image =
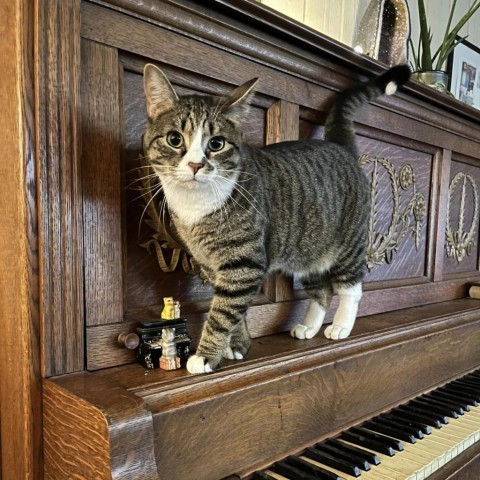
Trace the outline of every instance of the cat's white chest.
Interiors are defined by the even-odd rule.
[[[192,226],[200,222],[206,216],[223,207],[231,193],[232,188],[228,188],[220,189],[207,183],[198,185],[194,188],[185,188],[180,185],[175,185],[164,183],[164,191],[169,209],[173,211],[182,223],[188,226]]]

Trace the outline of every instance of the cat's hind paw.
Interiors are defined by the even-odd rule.
[[[310,339],[314,337],[318,331],[313,328],[306,325],[301,324],[297,324],[291,329],[290,333],[293,338],[302,339]]]
[[[188,358],[186,367],[189,373],[194,374],[210,373],[213,371],[209,363],[207,358],[201,356],[193,355]]]
[[[333,340],[339,340],[344,339],[348,337],[351,331],[351,329],[343,328],[345,327],[338,326],[331,324],[333,325],[330,325],[326,328],[324,333],[326,338]]]

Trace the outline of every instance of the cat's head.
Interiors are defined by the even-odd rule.
[[[240,155],[241,133],[238,128],[238,120],[248,107],[248,99],[257,80],[254,79],[236,88],[225,97],[191,95],[179,97],[164,74],[155,65],[147,64],[144,70],[144,83],[149,121],[144,137],[144,151],[152,168],[158,175],[164,184],[172,184],[190,189],[201,189],[204,185],[215,184],[220,187],[235,179],[241,159]]]

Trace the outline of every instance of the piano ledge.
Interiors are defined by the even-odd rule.
[[[224,382],[247,374],[252,375],[270,368],[278,369],[295,363],[299,369],[305,369],[313,364],[330,363],[343,357],[361,354],[362,351],[371,350],[426,335],[476,319],[480,320],[480,300],[468,298],[398,310],[359,318],[351,334],[347,339],[336,342],[326,339],[323,335],[323,328],[315,338],[308,340],[292,339],[288,333],[283,333],[252,339],[252,347],[246,359],[241,361],[224,360],[220,369],[212,374],[198,376],[189,374],[184,367],[176,371],[148,370],[136,364],[100,370],[90,374],[96,377],[106,379],[142,397],[150,397],[154,394],[173,389],[220,381]],[[57,377],[59,382],[64,377]]]

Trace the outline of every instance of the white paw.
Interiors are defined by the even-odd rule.
[[[351,331],[351,329],[343,328],[345,327],[336,326],[332,324],[333,325],[330,325],[326,328],[324,333],[326,338],[334,340],[338,340],[347,338]]]
[[[302,339],[310,339],[314,337],[317,332],[316,330],[312,328],[302,324],[297,324],[291,329],[290,333],[293,338]]]
[[[188,371],[193,374],[210,373],[213,371],[205,357],[195,355],[191,355],[188,360],[186,367]]]
[[[228,346],[224,349],[223,356],[225,358],[231,360],[240,360],[244,358],[242,354],[239,352],[232,350],[233,349],[229,346]]]
[[[234,359],[234,353],[230,346],[228,346],[224,349],[223,356],[223,357],[227,359],[232,360]]]

